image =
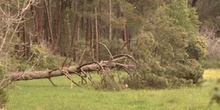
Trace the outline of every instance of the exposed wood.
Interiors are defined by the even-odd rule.
[[[41,79],[49,79],[49,81],[53,84],[51,85],[55,85],[52,81],[51,79],[52,77],[65,76],[72,82],[77,85],[78,85],[70,76],[70,74],[75,74],[79,76],[83,79],[87,76],[87,72],[99,71],[103,72],[107,70],[109,70],[113,68],[122,69],[126,71],[131,70],[136,68],[136,65],[134,64],[124,64],[120,63],[120,61],[126,59],[130,59],[134,61],[133,57],[129,55],[115,55],[117,56],[113,56],[110,60],[98,62],[94,62],[76,66],[65,67],[60,69],[56,69],[41,71],[33,71],[17,72],[11,73],[9,77],[10,81],[30,80]]]

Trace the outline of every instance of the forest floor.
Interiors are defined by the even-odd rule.
[[[10,86],[7,92],[9,96],[6,105],[5,109],[8,110],[215,110],[220,109],[220,106],[215,103],[213,103],[211,107],[207,108],[211,98],[212,89],[216,86],[220,86],[216,84],[217,79],[220,78],[220,69],[209,69],[205,71],[204,77],[207,81],[203,83],[201,87],[191,88],[174,89],[170,90],[166,89],[167,90],[134,90],[128,89],[120,91],[116,91],[112,92],[106,91],[94,90],[91,86],[87,85],[80,87],[75,87],[71,88],[70,83],[66,78],[62,77],[53,78],[54,82],[59,86],[54,88],[47,79],[40,80],[24,81],[17,82]]]

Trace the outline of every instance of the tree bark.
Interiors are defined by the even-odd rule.
[[[46,11],[47,21],[48,25],[47,23],[48,33],[48,39],[47,40],[51,43],[55,42],[53,40],[52,24],[52,18],[51,5],[51,0],[44,0],[45,4]]]
[[[76,61],[78,57],[77,54],[78,47],[78,43],[80,38],[80,34],[81,24],[80,25],[81,21],[81,18],[79,14],[80,12],[81,14],[82,9],[81,11],[82,5],[82,1],[77,1],[79,2],[75,2],[74,5],[75,9],[74,9],[76,14],[75,17],[74,27],[71,43],[70,48],[73,47],[73,54],[72,52],[73,56],[73,60]],[[71,48],[70,51],[72,51]],[[68,54],[70,54],[69,52]]]
[[[96,61],[99,61],[99,36],[98,23],[97,10],[98,12],[97,8],[98,9],[96,6],[95,11],[95,16],[96,14],[95,19],[95,27],[94,25],[95,29],[95,51],[94,54],[95,52],[95,57]]]
[[[57,50],[59,41],[60,39],[60,22],[62,10],[61,11],[61,7],[62,3],[61,5],[62,2],[60,0],[56,0],[56,10],[57,14],[56,12],[55,24],[55,28],[54,33],[55,33],[54,36],[55,34],[54,38],[55,36],[53,45],[52,49],[53,47],[53,52],[55,52]]]
[[[108,0],[109,8],[108,6],[109,19],[109,40],[112,40],[112,22],[111,24],[112,20],[112,1],[110,0]]]
[[[100,71],[103,72],[107,70],[109,70],[115,68],[122,69],[126,71],[137,68],[136,67],[136,65],[129,64],[125,64],[119,63],[121,60],[126,59],[130,59],[133,61],[134,61],[133,57],[132,57],[129,55],[116,55],[111,58],[111,60],[104,61],[98,62],[94,62],[81,65],[77,66],[64,67],[63,69],[56,69],[41,71],[33,71],[17,72],[11,73],[9,77],[10,81],[14,81],[27,80],[44,79],[49,79],[51,82],[50,78],[52,77],[56,77],[65,75],[68,76],[68,80],[69,79],[71,78],[67,75],[74,74],[75,74],[81,77],[85,77],[83,76],[86,75],[86,72]],[[51,83],[53,84],[52,81]]]
[[[92,32],[91,27],[91,19],[92,18],[88,17],[86,23],[87,23],[86,26],[86,40],[85,38],[86,42],[86,44],[89,48],[91,41],[90,43],[91,37],[91,30]]]

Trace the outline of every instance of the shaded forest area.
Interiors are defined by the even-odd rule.
[[[112,55],[128,55],[134,57],[137,67],[136,71],[132,71],[128,76],[121,79],[119,83],[126,84],[132,89],[149,88],[175,88],[189,86],[194,86],[202,80],[203,71],[203,67],[220,67],[217,61],[220,59],[219,53],[220,47],[219,43],[220,29],[220,0],[3,0],[0,4],[0,77],[7,76],[12,72],[16,72],[51,69],[58,68],[62,66],[68,66],[68,64],[63,64],[65,57],[69,58],[68,62],[72,62],[76,65],[86,64],[90,62],[99,62],[111,58]],[[114,80],[112,85],[117,85]],[[3,86],[3,80],[0,85]],[[111,79],[115,75],[111,75]]]

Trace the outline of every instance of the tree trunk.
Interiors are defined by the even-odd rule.
[[[109,40],[112,40],[112,22],[111,24],[112,20],[112,1],[110,0],[108,0],[109,8],[108,6],[109,19]]]
[[[91,27],[91,19],[92,18],[88,17],[86,23],[86,45],[89,47],[91,44],[90,45],[91,41],[90,43],[91,37],[91,30],[92,32]]]
[[[123,39],[125,43],[125,46],[128,50],[129,48],[129,37],[128,37],[126,24],[124,25],[123,34]]]
[[[98,61],[99,61],[99,35],[98,24],[97,11],[98,8],[96,6],[95,11],[95,16],[96,14],[95,19],[95,27],[94,25],[95,29],[95,53],[94,51],[95,55],[95,60]]]
[[[76,1],[74,5],[76,14],[75,17],[76,17],[75,20],[73,34],[71,44],[71,45],[70,49],[73,45],[73,54],[72,52],[73,56],[73,60],[76,61],[78,56],[77,57],[78,44],[80,37],[80,30],[81,26],[80,28],[81,24],[80,25],[81,21],[81,16],[80,18],[79,14],[81,11],[82,1],[78,1],[78,5]],[[70,51],[72,51],[71,48]],[[69,52],[68,54],[70,54]]]
[[[44,0],[45,4],[46,11],[47,21],[48,25],[47,23],[48,33],[48,37],[47,35],[48,39],[47,40],[51,43],[55,42],[53,40],[53,36],[52,32],[53,34],[52,29],[52,18],[51,5],[51,0]]]
[[[9,77],[10,81],[11,81],[28,80],[40,79],[44,79],[46,78],[50,80],[52,84],[54,84],[53,83],[50,78],[53,77],[61,76],[65,75],[69,79],[72,81],[73,81],[69,75],[71,74],[75,74],[81,77],[81,78],[85,77],[86,73],[86,72],[90,72],[97,71],[104,72],[114,68],[121,69],[125,70],[127,72],[128,70],[132,70],[136,68],[136,66],[131,64],[126,64],[118,63],[122,61],[120,60],[125,60],[130,59],[133,61],[134,61],[133,57],[132,57],[129,55],[116,55],[111,58],[111,60],[104,61],[98,62],[89,63],[77,66],[63,67],[65,68],[60,69],[56,69],[41,71],[35,71],[17,72],[11,73]],[[74,83],[76,84],[75,81]]]
[[[25,23],[23,23],[19,26],[21,26],[21,32],[20,30],[18,36],[19,36],[22,42],[21,47],[22,45],[22,52],[23,52],[22,56],[19,57],[24,57],[24,56],[28,57],[30,52],[30,44],[29,46],[30,42],[28,36],[27,36]],[[22,22],[24,20],[22,17]]]
[[[54,36],[55,34],[54,39],[53,47],[51,48],[53,48],[53,52],[55,52],[57,50],[60,37],[60,26],[61,12],[62,14],[61,9],[61,4],[62,6],[61,2],[62,3],[60,0],[56,0],[56,11],[57,13],[56,14],[55,23]]]

